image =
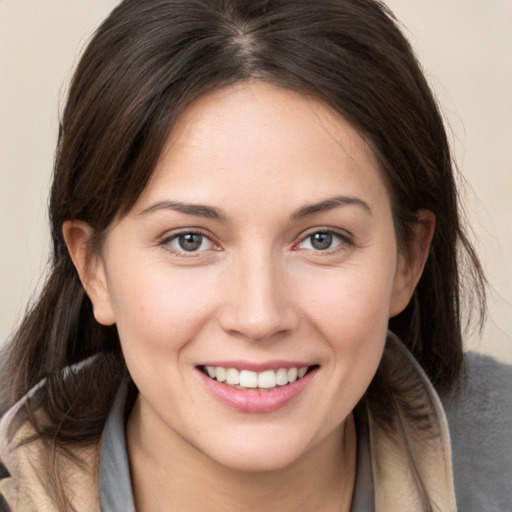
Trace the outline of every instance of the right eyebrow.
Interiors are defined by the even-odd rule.
[[[199,204],[188,203],[177,201],[166,200],[162,201],[159,201],[150,205],[139,213],[140,216],[148,214],[155,211],[168,209],[188,215],[195,216],[224,221],[227,219],[227,215],[221,210],[215,207]]]

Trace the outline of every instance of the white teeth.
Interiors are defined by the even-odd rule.
[[[242,370],[240,373],[240,386],[247,388],[254,388],[258,387],[258,374],[255,372],[247,370]]]
[[[298,370],[298,378],[301,378],[307,373],[308,367],[303,367]]]
[[[232,385],[236,385],[240,384],[240,372],[236,369],[232,368],[228,368],[226,372],[226,380],[227,384]]]
[[[220,382],[224,382],[226,379],[226,371],[224,368],[220,367],[216,367],[216,380]]]
[[[276,386],[276,372],[272,370],[269,370],[258,374],[258,386],[259,388],[268,389],[272,388]]]
[[[298,376],[298,372],[297,368],[289,368],[287,372],[287,376],[288,380],[290,383],[296,381]]]
[[[208,375],[219,382],[226,382],[226,384],[233,386],[239,386],[242,388],[250,388],[271,389],[277,386],[283,386],[296,381],[304,376],[308,370],[308,366],[299,368],[294,367],[290,368],[281,368],[276,371],[272,370],[268,370],[263,372],[256,372],[248,370],[238,370],[234,368],[230,368],[206,366],[205,369]]]
[[[288,370],[284,368],[280,368],[276,373],[276,384],[279,385],[284,385],[288,384],[289,380],[288,379]]]

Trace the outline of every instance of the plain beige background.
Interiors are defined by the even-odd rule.
[[[512,0],[387,0],[388,4],[402,22],[435,90],[452,130],[452,138],[459,165],[466,181],[466,208],[472,223],[476,245],[483,260],[491,286],[489,293],[490,316],[483,337],[468,336],[468,346],[495,354],[512,362],[512,214]],[[118,3],[114,0],[0,0],[0,343],[6,339],[19,318],[35,288],[41,284],[41,275],[49,251],[46,206],[57,128],[58,113],[63,104],[68,81],[81,49],[101,19]]]

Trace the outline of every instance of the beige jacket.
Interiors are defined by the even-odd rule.
[[[456,512],[452,470],[450,444],[446,418],[439,398],[423,371],[404,347],[394,336],[390,336],[381,366],[390,379],[399,382],[407,381],[407,394],[399,399],[390,396],[393,419],[392,427],[386,427],[377,422],[368,408],[369,434],[375,497],[375,511],[380,512]],[[59,512],[58,507],[49,496],[48,487],[51,476],[42,462],[42,442],[35,441],[25,444],[19,444],[34,433],[27,423],[19,423],[19,412],[24,402],[24,398],[5,415],[0,422],[0,458],[10,473],[10,477],[0,481],[0,493],[9,505],[11,512]],[[98,474],[100,448],[99,444],[75,451],[84,464],[79,465],[57,454],[63,469],[62,474],[54,476],[63,483],[70,500],[78,512],[100,512]],[[407,415],[408,406],[421,413],[421,426]]]

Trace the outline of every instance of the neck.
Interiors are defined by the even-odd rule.
[[[355,480],[356,458],[356,435],[353,417],[349,416],[343,425],[289,466],[271,471],[240,471],[222,466],[188,445],[182,438],[172,439],[160,437],[154,430],[145,428],[143,415],[140,414],[140,401],[138,399],[130,416],[127,429],[127,443],[131,469],[133,490],[136,509],[140,512],[159,511],[185,511],[206,509],[212,512],[264,511],[269,512],[288,510],[314,510],[318,512],[349,512]],[[151,437],[146,436],[144,432],[151,432]]]

